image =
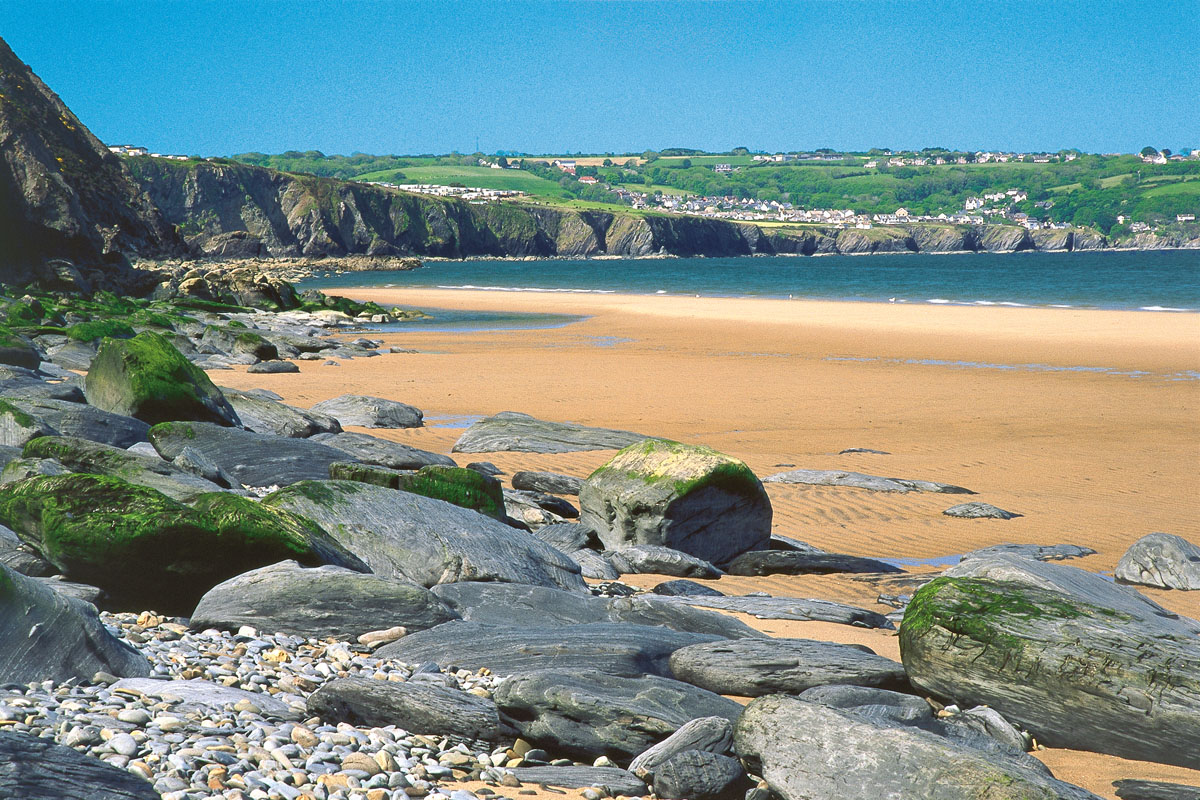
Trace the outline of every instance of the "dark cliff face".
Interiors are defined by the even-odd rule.
[[[182,243],[145,197],[122,163],[72,114],[56,95],[0,39],[0,277],[16,279],[52,258],[67,258],[80,265],[120,265],[124,253],[166,257],[182,252]]]

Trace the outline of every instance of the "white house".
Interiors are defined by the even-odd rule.
[[[733,169],[730,164],[725,163],[723,164],[716,164],[714,167],[714,171],[717,173],[722,173],[727,174],[732,173]]]
[[[1177,222],[1191,222],[1195,221],[1196,217],[1194,214],[1181,214],[1177,215]]]

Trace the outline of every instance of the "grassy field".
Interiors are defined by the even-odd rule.
[[[1200,179],[1191,179],[1193,180],[1182,181],[1171,183],[1164,183],[1148,190],[1144,193],[1148,196],[1185,195],[1191,195],[1200,196]]]
[[[627,184],[620,184],[621,187],[631,191],[651,193],[660,192],[665,195],[683,196],[689,193],[685,190],[675,187],[655,184],[647,185],[640,183],[631,183]]]
[[[503,170],[484,167],[452,166],[420,166],[401,169],[404,176],[403,182],[424,184],[447,185],[455,183],[474,188],[523,191],[533,195],[551,198],[566,198],[566,193],[558,184],[521,170]],[[363,174],[355,178],[360,181],[370,181],[374,180],[391,181],[395,170],[385,170],[380,172]]]
[[[722,156],[662,156],[658,161],[659,165],[672,167],[677,165],[685,159],[689,159],[693,166],[710,166],[716,164],[729,164],[733,166],[743,166],[756,163],[751,156],[732,156],[728,155]]]

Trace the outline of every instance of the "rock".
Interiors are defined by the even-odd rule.
[[[621,795],[628,797],[643,796],[647,791],[646,785],[628,771],[614,767],[560,766],[545,766],[543,767],[521,767],[510,770],[511,774],[522,783],[568,788],[603,787],[609,796],[615,797]]]
[[[845,573],[898,573],[904,571],[899,568],[878,560],[842,554],[812,553],[796,551],[760,550],[741,554],[727,565],[727,570],[730,575],[755,576],[780,574],[791,575]]]
[[[797,694],[816,685],[845,684],[901,689],[908,684],[901,664],[875,654],[867,648],[805,639],[748,638],[685,647],[674,652],[669,661],[674,678],[720,694],[756,697],[773,693]]]
[[[123,690],[142,694],[159,699],[177,701],[175,712],[201,711],[207,714],[216,713],[234,706],[247,703],[257,708],[264,717],[287,720],[297,720],[302,716],[281,700],[262,692],[251,692],[201,679],[184,680],[180,679],[166,680],[147,678],[127,678],[118,681],[111,686],[112,691]]]
[[[762,485],[745,464],[708,448],[655,439],[628,446],[586,480],[580,494],[581,522],[594,530],[609,550],[636,544],[664,545],[719,565],[749,550],[765,547],[769,541],[772,515],[771,504]]]
[[[961,800],[1098,800],[1094,794],[1054,779],[1042,764],[1026,754],[1001,754],[977,749],[926,731],[782,695],[774,695],[753,700],[735,725],[734,748],[750,771],[763,777],[773,793],[785,800],[806,800],[810,798],[837,798],[841,800]]]
[[[402,625],[410,631],[421,630],[458,618],[457,614],[427,589],[397,579],[362,573],[335,566],[304,568],[294,561],[284,561],[236,576],[217,585],[203,595],[191,616],[191,626],[195,629],[215,628],[234,631],[247,624],[260,630],[304,637],[350,639],[379,628],[381,624]]]
[[[901,654],[911,682],[924,691],[959,702],[992,706],[1010,721],[1025,728],[1046,745],[1107,753],[1125,758],[1200,767],[1200,728],[1195,723],[1200,706],[1200,639],[1173,622],[1150,614],[1135,616],[1118,607],[1097,605],[1080,596],[1009,582],[968,578],[938,578],[918,590],[908,605],[900,631]],[[1052,566],[1034,561],[1022,562],[1044,568]]]
[[[4,399],[0,399],[0,445],[12,447],[22,447],[28,442],[36,438],[55,435],[57,432],[42,420],[32,416]]]
[[[585,526],[578,523],[558,523],[539,528],[534,534],[538,538],[565,553],[570,554],[582,549],[591,548],[598,542],[593,531]]]
[[[415,471],[404,471],[353,463],[339,462],[330,465],[329,478],[336,480],[352,480],[412,493],[448,502],[502,520],[506,517],[501,484],[495,479],[464,468],[437,465],[423,467]]]
[[[724,597],[723,593],[711,587],[689,580],[673,580],[657,584],[652,590],[655,594],[672,597],[677,596]]]
[[[1166,782],[1135,779],[1122,779],[1113,782],[1117,797],[1123,800],[1200,800],[1200,787]]]
[[[0,565],[0,683],[27,683],[48,680],[59,682],[70,679],[89,680],[98,670],[124,676],[141,676],[150,674],[150,665],[146,658],[107,631],[93,606],[55,591],[37,580]]]
[[[875,449],[859,447],[853,447],[839,451],[838,455],[857,454],[891,455],[890,452]]]
[[[166,421],[192,420],[236,427],[240,422],[233,408],[203,371],[193,365],[164,337],[152,332],[144,332],[129,340],[105,339],[87,375],[86,392],[89,403],[105,411],[138,418],[152,425]]]
[[[56,572],[55,567],[39,555],[35,549],[22,542],[13,531],[6,527],[0,525],[0,564],[21,574],[33,577],[44,577],[52,575]]]
[[[826,621],[863,627],[890,629],[895,627],[886,617],[878,613],[835,602],[812,599],[764,597],[753,596],[737,597],[680,596],[673,601],[691,605],[750,614],[762,619],[778,619]]]
[[[625,546],[615,550],[604,551],[603,556],[622,574],[659,574],[693,578],[716,578],[723,573],[707,561],[669,547],[643,544]]]
[[[25,338],[12,333],[6,330],[0,338],[0,364],[22,367],[29,369],[36,369],[42,360],[41,353]]]
[[[579,670],[544,670],[513,675],[496,689],[494,698],[502,715],[512,720],[524,739],[552,750],[590,759],[600,755],[623,759],[631,757],[674,732],[685,723],[701,717],[717,716],[733,721],[741,714],[741,707],[735,702],[698,688],[669,679],[653,676],[627,678],[583,669]]]
[[[646,594],[625,596],[608,599],[609,616],[613,621],[647,625],[658,625],[681,631],[713,635],[729,639],[760,638],[766,635],[727,615],[700,610],[664,597]]]
[[[171,464],[184,472],[198,477],[210,483],[215,487],[241,491],[244,487],[238,480],[202,453],[189,446],[185,446],[174,458]]]
[[[560,518],[573,519],[579,517],[579,511],[569,501],[557,496],[540,492],[520,490],[507,490],[503,492],[506,504],[516,503],[521,506],[536,506]]]
[[[371,428],[414,428],[423,426],[423,414],[418,408],[398,402],[376,397],[346,394],[312,405],[312,411],[335,418],[344,426],[355,426]]]
[[[470,580],[498,581],[556,587],[579,592],[585,588],[576,564],[558,551],[535,538],[475,512],[445,502],[418,495],[350,481],[306,481],[276,492],[263,500],[265,506],[289,510],[315,521],[343,546],[364,560],[376,574],[409,580],[423,586]]]
[[[772,475],[763,479],[764,482],[829,486],[840,486],[887,492],[908,492],[912,491],[957,494],[976,494],[972,491],[958,486],[927,481],[882,477],[847,471],[798,469]]]
[[[446,466],[453,467],[457,465],[450,457],[422,450],[400,443],[374,437],[367,434],[345,432],[336,434],[318,434],[310,440],[335,449],[352,457],[354,461],[402,470],[414,470],[426,466]],[[346,456],[342,455],[339,460],[346,461]]]
[[[502,489],[505,506],[505,512],[510,524],[529,531],[535,531],[548,525],[565,523],[566,518],[545,508],[539,500],[543,497],[554,497],[550,495],[538,495],[531,493]],[[577,516],[575,509],[571,506],[572,516]]]
[[[397,659],[409,663],[434,662],[444,667],[487,668],[499,676],[543,668],[592,670],[617,675],[670,675],[668,661],[670,654],[681,647],[716,640],[715,636],[678,632],[666,628],[627,624],[599,623],[539,627],[529,626],[501,626],[462,621],[445,623],[431,629],[411,634],[376,651],[376,657]]]
[[[146,441],[149,427],[146,423],[138,419],[108,412],[83,403],[49,398],[24,400],[13,400],[16,405],[51,429],[52,434],[74,437],[122,448],[126,448],[138,442]]]
[[[580,566],[583,577],[601,580],[616,580],[620,578],[620,573],[600,554],[590,549],[582,549],[570,552],[567,556]]]
[[[826,553],[827,551],[802,541],[779,534],[772,534],[769,545],[769,549],[775,550],[804,552],[809,553]]]
[[[191,448],[232,476],[241,484],[252,487],[283,486],[306,480],[318,480],[327,477],[330,463],[347,460],[343,452],[310,439],[287,438],[222,427],[208,423],[186,422],[170,422],[156,425],[150,430],[149,438],[160,455],[168,461],[174,460],[186,448]]]
[[[160,795],[147,781],[127,771],[53,742],[25,734],[0,731],[0,795],[7,800],[153,800],[160,800]]]
[[[307,698],[308,713],[332,724],[344,722],[357,726],[380,727],[391,725],[424,735],[445,736],[494,742],[513,738],[513,729],[500,720],[495,703],[460,690],[422,681],[395,682],[348,676],[328,682]]]
[[[292,438],[305,438],[322,433],[339,433],[343,430],[337,420],[332,417],[288,405],[255,392],[245,392],[222,387],[222,391],[237,413],[243,425],[252,432]]]
[[[280,360],[274,360],[272,361],[264,361],[249,365],[246,370],[247,373],[256,374],[269,374],[300,373],[299,367],[295,362]]]
[[[513,474],[511,483],[514,489],[554,494],[573,495],[578,495],[583,483],[582,479],[557,473],[520,471]]]
[[[1097,553],[1090,548],[1067,544],[1047,545],[1021,544],[1005,543],[980,549],[963,554],[961,561],[988,556],[1002,554],[1007,554],[1040,561],[1052,561],[1083,557]]]
[[[719,754],[727,753],[732,742],[733,728],[728,718],[717,716],[694,719],[687,722],[665,739],[642,752],[631,763],[629,769],[631,773],[643,779],[649,780],[653,778],[656,767],[677,754],[688,751],[701,751]]]
[[[161,459],[139,455],[117,447],[72,437],[61,436],[36,439],[25,445],[24,454],[26,458],[53,459],[73,472],[100,475],[119,478],[129,483],[154,489],[176,500],[187,502],[207,492],[219,491],[222,487],[215,483],[183,470]]]
[[[474,470],[488,476],[494,477],[505,473],[494,464],[490,462],[472,462],[467,464],[466,468]]]
[[[747,781],[739,760],[727,756],[699,750],[689,750],[676,754],[656,767],[653,783],[656,796],[663,798],[686,798],[690,800],[715,800],[736,795],[735,788]]]
[[[1141,538],[1130,547],[1118,562],[1114,574],[1118,581],[1167,589],[1190,590],[1200,589],[1200,548],[1179,536],[1162,533],[1151,533]]]
[[[98,587],[86,584],[64,580],[59,574],[47,577],[40,577],[34,578],[44,585],[61,594],[90,604],[99,608],[108,600],[108,593]]]
[[[1181,616],[1162,607],[1132,588],[1115,584],[1095,574],[1078,568],[1023,558],[1007,553],[1001,553],[963,561],[943,572],[945,577],[963,577],[1015,583],[1019,585],[1055,591],[1092,606],[1114,610],[1151,623],[1157,628],[1183,633],[1200,634],[1200,622]]]
[[[989,518],[1006,520],[1024,516],[1017,513],[1004,510],[990,504],[981,502],[969,502],[950,507],[942,512],[945,515],[955,517],[972,519]]]
[[[9,524],[21,539],[34,547],[67,577],[105,589],[118,607],[187,613],[210,587],[241,572],[291,557],[312,565],[331,563],[365,570],[365,566],[309,520],[226,493],[202,494],[190,508],[157,491],[110,477],[75,474],[58,477],[34,478],[0,487],[0,524]]]
[[[574,424],[542,421],[519,412],[502,412],[474,423],[452,448],[452,452],[479,453],[510,451],[542,453],[547,454],[622,448],[647,438],[631,432],[589,427]]]

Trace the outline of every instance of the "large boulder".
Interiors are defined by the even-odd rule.
[[[674,651],[686,646],[719,640],[717,636],[680,632],[665,628],[623,623],[597,623],[540,627],[531,625],[504,626],[458,621],[408,635],[377,650],[378,658],[393,658],[408,663],[434,662],[444,667],[486,668],[498,675],[541,669],[571,669],[592,670],[620,675],[670,675],[668,659]]]
[[[732,743],[732,726],[729,720],[723,717],[704,717],[690,720],[665,739],[642,752],[631,762],[629,768],[630,772],[643,779],[652,778],[656,767],[678,754],[689,751],[701,751],[723,754],[728,751]]]
[[[621,547],[616,550],[606,551],[603,555],[620,574],[657,574],[691,578],[716,578],[723,573],[708,561],[672,548],[660,545],[638,544]]]
[[[344,426],[354,426],[372,428],[414,428],[423,426],[423,414],[419,409],[403,403],[376,397],[347,394],[318,403],[311,408],[313,412],[335,418]]]
[[[582,592],[584,584],[577,565],[559,551],[533,537],[476,512],[416,494],[350,481],[303,481],[264,498],[264,506],[289,510],[316,521],[347,549],[362,558],[376,574],[405,579],[426,587],[442,583],[476,580],[534,584]]]
[[[57,434],[55,430],[44,422],[4,399],[0,399],[0,445],[20,448],[33,439]]]
[[[412,493],[445,501],[502,520],[506,518],[504,498],[501,485],[496,479],[465,468],[437,465],[422,467],[418,470],[394,470],[382,467],[348,462],[330,464],[329,477],[335,480],[352,480]]]
[[[291,558],[313,566],[329,563],[365,570],[365,566],[309,520],[227,493],[202,494],[191,508],[155,490],[96,475],[74,474],[64,476],[32,478],[0,487],[0,524],[7,525],[70,578],[105,589],[118,607],[141,610],[149,608],[187,614],[204,593],[219,582],[251,569]]]
[[[314,638],[354,639],[367,632],[399,625],[410,631],[422,630],[458,618],[457,614],[427,589],[408,582],[333,566],[306,568],[294,561],[284,561],[235,576],[213,587],[200,600],[191,616],[191,626],[196,629],[215,628],[233,631],[246,625],[265,631]]]
[[[90,680],[99,670],[120,676],[144,676],[150,674],[150,664],[144,656],[116,638],[105,628],[93,606],[57,592],[35,579],[19,574],[0,563],[0,684],[21,684],[51,680],[59,682],[69,679]]]
[[[899,689],[908,685],[903,665],[878,655],[864,647],[804,639],[748,638],[689,646],[675,651],[670,657],[670,667],[675,678],[721,694],[755,697],[775,693],[796,694],[816,686],[832,684],[846,684]]]
[[[433,465],[455,467],[456,463],[450,457],[362,433],[343,432],[334,434],[316,434],[311,440],[341,451],[341,461],[351,460],[397,470],[414,470]]]
[[[508,451],[529,452],[547,454],[622,448],[645,439],[642,435],[625,431],[588,427],[575,424],[543,421],[519,412],[502,412],[476,422],[463,434],[453,448],[452,452],[479,453]]]
[[[734,748],[750,772],[762,776],[774,794],[786,800],[829,798],[848,800],[1099,800],[1089,791],[1055,780],[1046,768],[1030,756],[981,750],[918,728],[779,694],[753,700],[735,724]]]
[[[1119,560],[1114,573],[1118,581],[1166,589],[1191,590],[1200,589],[1200,547],[1178,536],[1162,533],[1152,533],[1136,541]]]
[[[202,370],[192,364],[164,337],[152,332],[144,332],[131,339],[104,339],[87,375],[86,392],[90,404],[107,411],[137,418],[153,425],[165,421],[191,420],[209,422],[224,426],[238,426],[240,422],[233,408]]]
[[[657,676],[623,677],[583,669],[579,670],[543,670],[513,675],[496,689],[494,697],[501,714],[513,721],[524,738],[551,751],[591,760],[601,755],[628,760],[695,718],[718,716],[734,722],[743,708],[731,700],[687,684]]]
[[[942,577],[919,589],[907,606],[900,634],[901,655],[911,682],[920,689],[961,704],[988,704],[1049,746],[1096,751],[1126,758],[1200,767],[1200,638],[1168,619],[1097,604],[1061,592],[1010,582]]]
[[[161,797],[148,781],[127,771],[48,740],[21,733],[0,731],[0,796],[8,800],[157,800]]]
[[[508,724],[501,722],[495,703],[458,689],[417,680],[398,682],[357,677],[345,677],[328,682],[307,698],[308,712],[328,723],[348,723],[359,726],[381,727],[393,725],[416,734],[455,737],[496,742],[506,738],[511,742],[513,731]]]
[[[288,405],[256,391],[241,391],[222,387],[222,392],[235,410],[246,429],[256,433],[295,438],[305,438],[322,433],[341,433],[341,426],[336,419],[322,414]]]
[[[695,800],[719,800],[740,795],[746,781],[746,775],[739,761],[732,757],[701,750],[689,750],[678,753],[657,766],[653,782],[655,793],[658,797],[670,800],[680,799]]]
[[[149,425],[142,420],[120,414],[112,413],[84,403],[50,397],[31,397],[27,398],[13,398],[12,403],[39,422],[52,435],[70,436],[122,448],[126,448],[147,440]]]
[[[744,463],[709,448],[651,438],[625,448],[588,478],[580,492],[581,522],[595,530],[606,547],[614,550],[626,545],[643,544],[664,545],[717,564],[728,562],[743,552],[767,547],[770,538],[772,514],[771,504],[760,481]]]
[[[578,495],[582,486],[583,481],[579,478],[558,473],[529,471],[519,471],[513,474],[511,481],[513,489],[565,495]]]

